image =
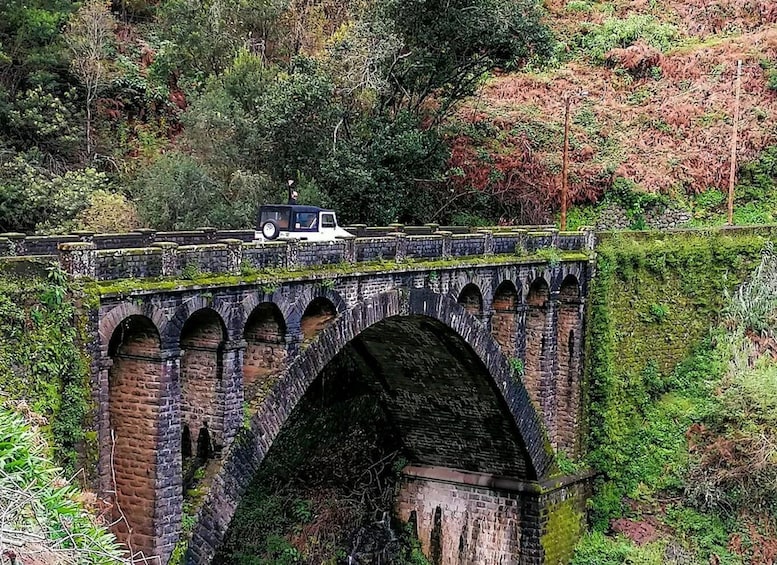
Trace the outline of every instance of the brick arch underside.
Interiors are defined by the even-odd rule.
[[[367,376],[381,397],[401,435],[408,454],[419,462],[507,475],[528,479],[545,476],[554,461],[539,417],[523,385],[515,379],[498,343],[485,328],[452,299],[419,288],[402,297],[398,291],[386,293],[359,304],[339,317],[292,363],[252,420],[250,428],[242,430],[229,450],[224,466],[203,504],[189,549],[187,563],[209,563],[222,539],[245,489],[272,445],[274,439],[308,388],[331,361],[341,354],[356,355],[368,369]],[[419,357],[418,351],[430,351]]]
[[[486,368],[463,339],[439,321],[425,316],[412,315],[390,317],[367,329],[345,346],[332,362],[345,355],[358,363],[361,374],[388,414],[402,440],[405,451],[404,455],[410,462],[520,478],[534,478],[523,441]]]

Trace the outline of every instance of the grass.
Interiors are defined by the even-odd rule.
[[[57,469],[44,456],[45,446],[20,417],[4,410],[0,410],[0,506],[3,510],[3,545],[13,547],[20,562],[26,563],[28,559],[38,559],[44,556],[56,562],[75,562],[86,565],[129,563],[114,536],[103,527],[98,525],[79,502],[79,493],[62,478]]]
[[[593,290],[591,322],[597,345],[587,361],[596,365],[591,376],[597,380],[593,389],[591,466],[601,472],[591,506],[592,532],[579,543],[574,563],[718,563],[727,565],[770,562],[769,552],[777,549],[774,518],[777,507],[777,416],[777,362],[762,354],[777,316],[773,285],[777,277],[777,264],[771,244],[767,243],[760,264],[750,272],[749,280],[735,292],[724,292],[743,271],[749,260],[741,262],[743,250],[752,255],[751,241],[738,251],[723,240],[673,242],[663,235],[652,245],[640,245],[619,239],[619,258],[603,253],[598,269],[607,291],[607,312],[601,311],[599,289]],[[659,540],[638,548],[626,537],[609,535],[613,520],[620,517],[657,524]],[[707,336],[680,362],[672,366],[663,350],[684,347],[699,334]],[[701,317],[708,324],[716,312],[718,323],[706,331],[697,323]],[[664,312],[663,301],[672,296],[672,307]]]

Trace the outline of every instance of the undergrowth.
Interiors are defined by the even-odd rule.
[[[736,336],[774,316],[773,299],[768,307],[758,304],[771,296],[767,282],[777,278],[777,269],[760,266],[753,277],[756,282],[733,295],[729,292],[756,266],[765,239],[756,235],[733,238],[721,235],[704,234],[697,236],[616,237],[600,247],[597,260],[597,276],[591,292],[587,346],[590,413],[590,465],[600,473],[590,510],[593,531],[578,547],[574,563],[767,563],[754,558],[757,544],[753,544],[752,516],[767,510],[774,517],[775,454],[769,428],[777,394],[773,369],[759,369],[759,375],[731,369],[736,358],[752,360],[753,354],[736,354]],[[629,521],[652,525],[658,540],[639,547],[612,532],[628,530]],[[660,321],[656,319],[657,306],[672,304]],[[727,313],[725,326],[718,325],[724,309]],[[626,525],[613,525],[616,518],[627,519]]]
[[[84,430],[84,421],[88,410],[89,388],[88,364],[81,346],[84,337],[82,323],[77,315],[73,297],[65,276],[57,267],[50,267],[45,275],[28,275],[24,277],[0,273],[0,347],[0,380],[2,384],[2,401],[8,407],[17,411],[34,413],[43,419],[43,430],[53,446],[55,459],[63,465],[67,473],[72,475],[79,466],[79,450],[83,449],[85,441],[92,439]]]
[[[393,529],[398,538],[386,538],[388,524],[383,522],[391,513],[395,485],[406,462],[401,456],[399,444],[383,410],[371,396],[366,385],[336,362],[336,367],[315,382],[280,433],[241,500],[216,561],[239,565],[276,565],[304,563],[347,563],[349,555],[357,553],[360,539],[369,547],[380,547],[380,555],[368,553],[369,557],[354,558],[355,562],[378,562],[396,565],[428,565],[411,528],[406,526]]]
[[[0,541],[0,554],[14,562],[25,563],[77,563],[83,565],[121,563],[128,562],[113,535],[93,520],[80,503],[78,492],[63,479],[56,468],[46,459],[44,444],[18,416],[0,408],[0,508],[4,517]]]

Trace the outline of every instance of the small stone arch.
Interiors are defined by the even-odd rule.
[[[557,409],[556,413],[557,421],[554,427],[557,435],[556,441],[559,447],[571,453],[577,453],[577,441],[575,432],[579,419],[579,412],[581,408],[580,395],[580,370],[581,342],[583,322],[583,306],[578,278],[570,274],[563,279],[559,292],[559,300],[557,332],[558,359],[557,357],[558,375],[556,387]]]
[[[207,452],[211,457],[219,452],[224,444],[224,409],[225,405],[224,392],[224,348],[227,337],[226,327],[221,315],[207,306],[193,312],[182,326],[180,337],[181,358],[180,365],[181,414],[181,425],[190,428],[189,441],[199,443],[203,430],[207,431],[207,437],[211,444]],[[197,446],[193,444],[181,452],[201,453]]]
[[[109,403],[108,416],[113,455],[112,466],[115,483],[114,530],[120,540],[125,543],[131,535],[134,548],[152,555],[155,545],[155,494],[157,471],[157,446],[154,440],[159,434],[159,416],[162,400],[163,366],[160,331],[151,319],[139,314],[131,314],[115,325],[108,341],[107,352],[112,361],[108,376]],[[123,308],[117,312],[133,312],[133,308]]]
[[[224,321],[230,318],[230,304],[222,301],[214,301],[208,294],[202,293],[185,298],[171,316],[169,321],[161,328],[163,343],[176,344],[180,342],[181,336],[185,325],[195,313],[205,310],[212,311],[218,316],[225,331],[225,339],[230,339],[228,332],[228,327]]]
[[[504,354],[508,358],[514,357],[516,352],[516,337],[518,326],[518,310],[520,302],[520,296],[513,282],[508,279],[499,284],[494,294],[494,298],[492,303],[491,332],[494,338],[500,345]]]
[[[190,556],[196,555],[199,563],[210,562],[228,527],[239,499],[287,419],[310,385],[336,354],[367,328],[389,317],[413,315],[430,317],[444,324],[463,338],[483,364],[493,382],[494,389],[502,399],[525,446],[529,477],[545,477],[553,462],[553,453],[549,449],[540,416],[535,410],[523,385],[512,378],[512,370],[496,342],[486,329],[453,300],[425,289],[415,289],[401,293],[394,291],[381,294],[360,303],[322,330],[316,339],[288,367],[263,404],[268,413],[260,412],[254,415],[249,428],[243,430],[231,447],[219,479],[215,480],[201,509],[189,548]]]
[[[304,310],[300,319],[300,329],[302,336],[303,342],[309,342],[315,338],[318,333],[332,323],[337,316],[338,312],[335,305],[326,296],[318,296],[311,301]]]
[[[263,304],[271,303],[276,306],[287,328],[291,326],[294,318],[299,316],[298,311],[297,301],[289,298],[287,294],[283,292],[280,287],[270,293],[262,292],[248,292],[242,302],[242,319],[239,327],[244,330],[250,316],[255,312],[256,308]]]
[[[580,284],[576,275],[570,273],[565,276],[561,283],[559,290],[559,299],[563,301],[572,302],[576,302],[580,300],[581,292]]]
[[[287,327],[283,314],[277,304],[273,302],[263,302],[256,305],[248,317],[244,330],[244,338],[246,342],[243,369],[243,383],[244,399],[250,403],[255,400],[261,400],[276,382],[285,365],[287,357]]]
[[[98,330],[101,342],[104,347],[108,348],[111,340],[120,324],[121,324],[131,317],[136,316],[147,318],[159,330],[164,327],[167,321],[162,311],[149,303],[144,303],[140,304],[128,301],[119,303],[100,315]]]
[[[548,323],[548,307],[550,296],[549,286],[544,277],[537,277],[530,283],[526,301],[527,308],[526,315],[526,337],[524,371],[524,382],[531,397],[537,406],[541,406],[540,391],[547,348],[546,337],[546,327]]]
[[[483,295],[479,287],[473,283],[469,283],[462,288],[457,297],[457,303],[463,307],[467,313],[481,319],[484,312],[484,304]]]

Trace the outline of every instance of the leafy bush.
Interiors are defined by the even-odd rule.
[[[768,244],[764,250],[761,261],[749,281],[730,297],[727,324],[730,332],[721,345],[727,351],[729,367],[717,390],[714,407],[701,428],[697,428],[694,440],[696,457],[690,473],[688,495],[698,508],[724,513],[738,511],[773,513],[777,508],[777,394],[777,364],[763,346],[774,342],[774,325],[777,320],[777,303],[775,281],[777,277],[777,262],[772,245]]]
[[[591,24],[585,29],[585,33],[579,38],[579,47],[588,56],[598,63],[603,63],[608,52],[615,48],[625,48],[640,40],[661,51],[666,51],[673,46],[679,37],[679,33],[675,25],[662,23],[654,16],[643,14],[631,14],[627,19],[608,18],[601,24]]]
[[[630,229],[639,230],[646,229],[645,211],[654,207],[667,205],[667,197],[661,194],[645,192],[634,181],[621,177],[617,177],[613,182],[611,190],[607,193],[605,197],[607,201],[614,202],[623,207],[630,222]]]
[[[567,215],[567,229],[571,231],[577,230],[581,227],[587,226],[592,227],[597,225],[598,221],[599,212],[595,206],[573,206],[569,208]]]
[[[136,206],[123,195],[102,190],[96,190],[89,198],[87,207],[77,214],[75,224],[78,229],[93,231],[99,233],[114,233],[127,232],[140,226]]]
[[[53,175],[41,166],[37,154],[16,154],[11,157],[4,159],[0,156],[0,231],[66,231],[73,228],[75,217],[86,207],[90,197],[95,191],[108,189],[110,185],[107,175],[92,168],[88,168],[66,172],[62,175]]]
[[[265,176],[236,172],[229,183],[222,183],[211,175],[207,168],[191,157],[178,153],[167,153],[139,175],[134,184],[134,198],[138,206],[138,212],[143,222],[160,230],[172,230],[191,229],[204,226],[217,226],[223,228],[246,228],[254,225],[256,212],[260,204],[276,199],[268,196],[274,190]]]

